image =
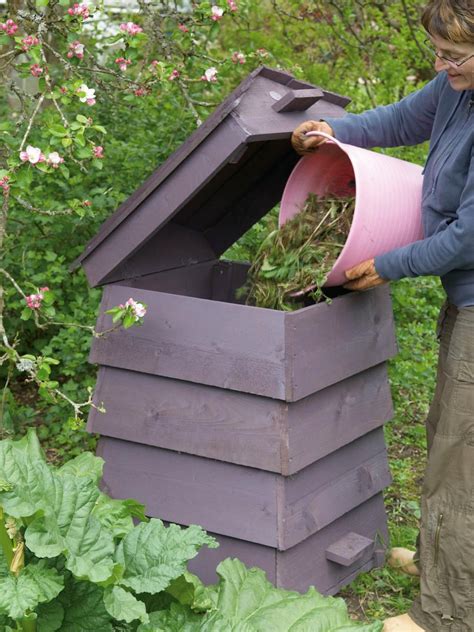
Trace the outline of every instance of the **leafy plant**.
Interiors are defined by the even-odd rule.
[[[30,430],[20,441],[6,440],[0,442],[0,620],[6,631],[15,629],[27,632],[72,632],[83,631],[107,632],[117,629],[141,632],[220,632],[278,632],[314,630],[321,632],[379,632],[382,624],[363,626],[350,622],[344,600],[320,596],[313,587],[304,595],[274,588],[260,569],[248,569],[238,560],[226,560],[217,567],[221,582],[215,586],[205,587],[198,578],[186,571],[186,565],[204,544],[214,549],[218,544],[198,526],[183,528],[172,524],[167,527],[158,519],[146,520],[143,506],[132,500],[113,500],[98,489],[98,481],[102,473],[103,460],[86,452],[57,469],[47,464],[34,431]]]
[[[355,198],[320,197],[310,193],[301,211],[279,228],[275,217],[275,226],[263,240],[249,271],[247,285],[239,292],[247,296],[247,304],[276,309],[293,310],[299,308],[297,298],[307,293],[316,301],[324,297],[323,286],[330,271],[343,247],[349,232],[355,204]]]

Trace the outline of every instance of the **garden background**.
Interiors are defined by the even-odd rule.
[[[165,160],[248,73],[261,64],[283,69],[306,81],[352,98],[348,111],[357,112],[397,101],[434,77],[433,62],[426,50],[419,18],[424,0],[332,0],[303,2],[295,0],[246,0],[206,2],[138,2],[135,6],[94,3],[74,5],[66,0],[13,1],[5,8],[0,41],[0,67],[2,86],[0,129],[0,185],[4,193],[0,223],[0,385],[1,438],[20,437],[33,425],[51,463],[60,464],[94,447],[95,439],[83,430],[96,370],[86,362],[101,292],[89,289],[82,271],[70,272],[69,267],[103,221]],[[425,458],[424,419],[433,388],[436,362],[435,320],[443,298],[438,279],[421,277],[391,284],[400,352],[389,367],[396,417],[385,427],[394,482],[385,495],[393,544],[413,546],[419,514],[418,498]],[[372,619],[406,611],[416,591],[416,581],[385,568],[361,577],[343,592],[352,612],[362,619]],[[240,240],[226,256],[250,260],[269,228],[265,218]],[[423,164],[428,147],[424,146],[386,150],[389,154]],[[36,161],[32,152],[19,158],[28,146],[42,151],[45,157]],[[41,293],[37,308],[25,299]],[[138,25],[136,32],[127,23]]]

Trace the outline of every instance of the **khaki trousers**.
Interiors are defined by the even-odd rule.
[[[427,420],[428,459],[421,499],[421,520],[418,547],[418,557],[421,574],[420,583],[420,595],[413,605],[409,616],[427,632],[474,632],[474,307],[460,308],[446,304],[441,311],[439,323],[440,348],[436,391]]]

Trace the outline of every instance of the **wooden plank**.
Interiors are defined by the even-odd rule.
[[[119,330],[93,341],[90,357],[91,362],[236,390],[283,399],[285,390],[284,377],[284,314],[280,312],[143,290],[134,289],[134,299],[149,305],[144,325],[126,330]],[[108,330],[111,326],[111,317],[103,312],[111,307],[127,300],[130,295],[130,288],[123,286],[107,286],[104,291],[98,323],[98,331]]]
[[[326,527],[330,523],[384,489],[390,482],[385,451],[375,452],[383,441],[382,431],[378,430],[288,478],[269,472],[106,437],[101,438],[101,454],[105,460],[104,481],[112,496],[135,497],[146,505],[149,514],[165,520],[188,524],[199,524],[214,532],[286,550]]]
[[[134,254],[154,233],[164,227],[195,194],[209,183],[226,163],[229,155],[234,152],[244,143],[246,135],[232,117],[228,117],[214,132],[201,143],[199,152],[191,153],[175,175],[168,177],[157,190],[152,190],[139,206],[139,213],[129,215],[101,242],[101,247],[90,250],[89,255],[81,261],[91,286],[102,283],[127,258]]]
[[[211,299],[212,295],[212,281],[216,261],[208,261],[202,263],[146,275],[135,279],[128,279],[122,282],[118,282],[117,285],[123,285],[131,290],[138,288],[206,299]]]
[[[326,550],[326,558],[343,566],[350,566],[360,559],[367,555],[368,553],[373,554],[375,546],[375,542],[373,540],[354,532],[350,532],[331,545]]]
[[[295,473],[383,424],[391,415],[390,393],[384,365],[380,365],[299,401],[288,405],[281,401],[209,386],[109,367],[101,367],[94,395],[95,404],[104,404],[106,412],[102,413],[92,408],[89,415],[88,430],[102,435],[188,453],[288,475]]]
[[[281,470],[280,446],[285,436],[284,422],[286,414],[285,405],[279,401],[198,384],[154,376],[108,367],[101,367],[94,397],[96,404],[102,403],[106,409],[105,414],[91,408],[88,423],[88,431],[102,435],[205,457],[276,472]]]
[[[293,474],[306,466],[375,429],[393,417],[393,412],[390,387],[388,382],[386,364],[382,363],[368,369],[293,403],[288,404],[288,433],[289,459],[287,470],[283,469],[282,474]]]
[[[344,586],[353,581],[360,573],[368,571],[378,565],[376,556],[370,556],[370,551],[347,568],[326,559],[325,552],[326,548],[339,538],[351,531],[353,527],[370,540],[376,540],[381,536],[388,547],[388,535],[382,494],[379,494],[339,519],[321,531],[289,550],[282,552],[270,547],[255,544],[217,534],[211,533],[220,543],[220,547],[216,549],[203,548],[189,564],[190,570],[201,578],[205,583],[215,583],[219,580],[214,570],[218,563],[228,557],[238,557],[249,567],[257,566],[266,572],[269,580],[280,588],[305,592],[313,585],[323,594],[334,595]]]
[[[170,222],[154,235],[133,255],[124,260],[115,270],[103,280],[108,283],[139,277],[166,270],[193,265],[203,262],[215,260],[217,256],[202,233]]]
[[[397,351],[389,288],[384,286],[365,292],[353,292],[334,299],[330,304],[324,303],[286,314],[286,347],[288,352],[287,371],[287,400],[295,401],[382,362],[394,355]]]
[[[293,111],[305,111],[324,96],[322,91],[319,89],[301,89],[299,90],[291,90],[283,97],[273,104],[272,109],[279,113]]]
[[[228,558],[236,558],[243,562],[248,568],[258,567],[265,570],[268,580],[274,584],[276,583],[276,563],[277,553],[276,549],[246,541],[210,533],[214,537],[218,540],[220,546],[216,549],[209,549],[206,547],[200,550],[197,556],[188,563],[188,567],[191,572],[197,574],[203,582],[207,585],[216,583],[219,579],[216,573],[216,568],[219,563]]]
[[[113,497],[133,497],[146,505],[148,515],[185,525],[196,524],[218,533],[261,544],[276,543],[277,535],[277,501],[275,489],[275,475],[258,470],[242,467],[109,438],[101,438],[98,452],[105,460],[103,480],[107,491]]]
[[[278,548],[285,551],[333,522],[341,516],[381,491],[391,483],[382,427],[359,439],[309,466],[294,476],[284,480],[284,484],[280,489],[280,522]]]
[[[351,531],[355,531],[368,538],[376,541],[377,548],[384,544],[388,546],[389,541],[384,504],[382,494],[377,494],[323,529],[299,544],[285,551],[279,551],[277,555],[277,585],[303,592],[311,585],[315,585],[317,589],[326,594],[335,594],[345,585],[354,579],[359,572],[366,571],[376,565],[376,560],[363,558],[347,568],[326,559],[325,551],[330,545]]]
[[[212,286],[212,300],[243,304],[246,298],[237,299],[236,294],[237,290],[245,284],[250,264],[246,263],[234,262],[221,260],[213,267]]]

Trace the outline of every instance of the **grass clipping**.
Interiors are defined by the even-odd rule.
[[[303,296],[295,297],[291,295],[300,292],[316,302],[324,298],[323,286],[346,241],[350,228],[355,206],[355,197],[320,197],[310,193],[300,213],[283,225],[280,229],[276,226],[263,241],[248,274],[247,284],[239,291],[241,297],[246,295],[246,304],[261,307],[289,311],[302,307]]]

